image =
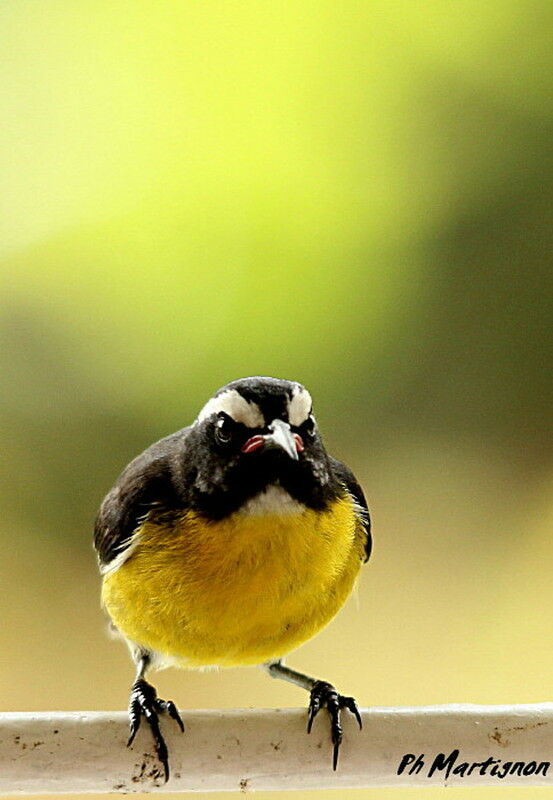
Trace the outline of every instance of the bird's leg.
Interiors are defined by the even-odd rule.
[[[159,725],[159,713],[167,712],[171,718],[175,720],[184,733],[184,725],[175,704],[171,701],[166,701],[158,698],[155,688],[144,679],[151,660],[150,655],[140,650],[136,657],[137,668],[136,679],[132,686],[129,703],[130,735],[126,746],[131,745],[140,726],[143,715],[152,731],[156,751],[159,761],[163,764],[166,783],[169,777],[168,750]]]
[[[337,768],[339,751],[343,735],[341,723],[341,710],[345,708],[355,716],[360,729],[362,728],[362,721],[357,704],[353,697],[340,695],[332,684],[311,677],[285,666],[282,660],[276,660],[262,665],[271,677],[283,679],[303,688],[310,692],[308,715],[307,732],[310,733],[314,719],[322,707],[326,707],[330,717],[331,731],[331,736],[333,744],[333,770]]]

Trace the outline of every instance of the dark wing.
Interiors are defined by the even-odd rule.
[[[331,457],[330,456],[331,465],[336,476],[346,487],[348,491],[353,498],[360,510],[360,516],[366,536],[365,545],[365,563],[369,560],[372,549],[371,520],[367,503],[363,490],[350,469],[343,463]]]
[[[129,545],[134,531],[152,508],[167,510],[184,506],[178,497],[171,478],[171,457],[187,428],[155,443],[130,463],[121,474],[113,487],[104,498],[96,518],[94,530],[94,544],[101,565],[107,565]]]

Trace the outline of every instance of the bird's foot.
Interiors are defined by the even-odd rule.
[[[362,728],[362,721],[356,701],[351,697],[340,695],[332,684],[322,681],[316,681],[310,693],[310,699],[308,713],[307,733],[311,732],[314,719],[322,707],[326,707],[330,717],[331,731],[331,737],[333,744],[333,770],[337,768],[339,751],[343,736],[343,732],[341,724],[341,710],[345,708],[355,716],[360,729]]]
[[[146,719],[153,735],[157,757],[164,767],[165,783],[169,777],[168,750],[159,725],[159,714],[166,712],[176,721],[183,733],[184,725],[175,704],[171,701],[166,701],[158,698],[155,688],[141,677],[132,686],[129,705],[130,735],[126,746],[131,745],[140,726],[142,715]]]

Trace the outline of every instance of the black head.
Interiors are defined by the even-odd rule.
[[[217,519],[237,510],[248,500],[272,485],[279,485],[296,501],[313,508],[322,508],[339,493],[340,485],[334,476],[313,415],[311,398],[308,391],[298,383],[266,377],[252,377],[234,381],[219,390],[204,406],[189,433],[186,443],[185,463],[181,464],[183,483],[192,489],[191,504],[208,516]]]

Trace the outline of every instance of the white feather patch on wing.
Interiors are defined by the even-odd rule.
[[[199,413],[198,420],[201,421],[214,414],[222,411],[227,414],[235,421],[252,428],[265,427],[265,420],[258,405],[254,402],[248,402],[236,389],[229,389],[210,399]]]
[[[307,390],[300,386],[295,386],[292,396],[288,404],[288,418],[291,425],[296,426],[300,426],[308,417],[312,408],[312,398]]]
[[[367,509],[362,506],[355,498],[352,493],[348,490],[346,485],[343,484],[345,489],[351,500],[354,510],[357,515],[366,526],[369,521],[369,515]]]
[[[294,499],[285,489],[278,485],[270,485],[263,491],[246,501],[241,507],[237,513],[241,514],[256,515],[268,515],[297,514],[301,513],[305,510],[305,506]]]
[[[129,542],[127,539],[121,546],[123,548],[109,563],[100,565],[100,574],[104,576],[108,575],[118,570],[127,560],[133,553],[140,541],[142,535],[138,532],[134,532]]]

